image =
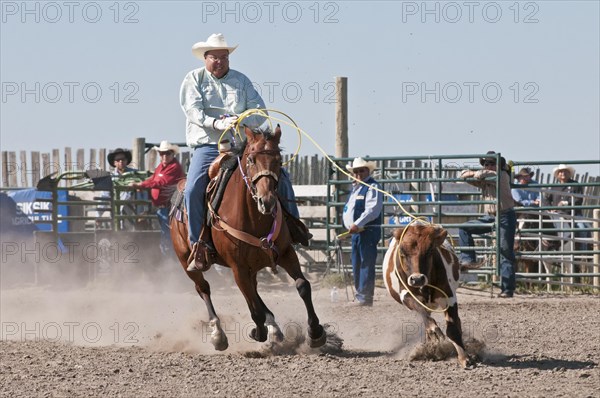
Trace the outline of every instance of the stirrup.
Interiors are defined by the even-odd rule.
[[[188,266],[186,270],[189,272],[204,272],[209,270],[212,264],[208,263],[207,252],[207,245],[203,242],[200,241],[193,244],[190,256],[188,258]]]

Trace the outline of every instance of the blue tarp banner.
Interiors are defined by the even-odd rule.
[[[17,239],[28,240],[33,239],[33,232],[38,229],[34,223],[24,214],[20,210],[13,199],[9,197],[6,193],[0,192],[0,234],[2,237],[3,243],[5,239]]]
[[[9,192],[8,194],[14,201],[19,209],[32,221],[42,221],[47,220],[49,224],[36,224],[39,230],[46,231],[51,231],[52,229],[50,222],[52,221],[52,214],[48,211],[52,209],[52,204],[48,202],[37,202],[36,199],[49,199],[53,196],[51,192],[37,190],[33,189],[27,189]],[[58,232],[69,232],[68,221],[58,220]],[[58,205],[58,214],[64,216],[68,216],[68,206],[62,205]],[[67,191],[58,191],[58,201],[67,201]],[[44,212],[38,212],[39,209]]]

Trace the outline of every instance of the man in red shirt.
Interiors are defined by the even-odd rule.
[[[175,191],[178,181],[185,177],[183,170],[180,163],[174,156],[179,152],[179,146],[171,144],[167,141],[162,141],[160,146],[151,148],[159,153],[161,162],[155,170],[153,175],[141,183],[133,183],[129,186],[140,189],[150,189],[152,203],[157,209],[157,214],[161,230],[161,252],[169,255],[172,251],[172,243],[170,237],[169,219],[170,201],[171,197]]]

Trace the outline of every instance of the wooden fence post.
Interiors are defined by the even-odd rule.
[[[41,177],[44,177],[50,174],[51,174],[50,154],[48,153],[42,153],[41,156],[42,160]]]
[[[72,154],[71,147],[65,147],[64,160],[64,168],[63,173],[66,172],[70,171],[73,169],[72,158]],[[71,186],[74,182],[71,180],[67,180],[66,183],[67,186]]]
[[[146,170],[145,159],[145,138],[135,138],[133,143],[132,152],[132,167],[136,168],[141,171]]]
[[[58,176],[62,173],[63,169],[60,162],[60,153],[59,149],[53,149],[52,152],[52,156],[53,172],[57,173]]]
[[[349,146],[348,139],[348,118],[347,112],[348,108],[347,95],[347,77],[336,77],[336,144],[335,142],[336,157],[348,157],[348,150]]]
[[[85,163],[84,150],[80,148],[81,149],[77,149],[76,154],[76,161],[77,163],[76,170],[80,170],[80,171],[85,169]]]
[[[20,160],[20,164],[19,162],[20,168],[20,187],[28,187],[28,177],[27,156],[27,152],[23,150],[19,152]]]
[[[8,161],[8,153],[7,151],[3,151],[1,152],[2,160],[2,182],[3,186],[8,187],[9,185],[9,175],[10,165]]]
[[[31,151],[31,172],[32,176],[31,181],[31,186],[34,187],[36,186],[40,179],[40,153],[37,151]]]

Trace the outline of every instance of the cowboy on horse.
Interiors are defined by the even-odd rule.
[[[205,196],[209,182],[208,170],[211,164],[219,155],[218,143],[221,138],[232,140],[233,128],[240,114],[249,109],[265,109],[265,103],[253,86],[249,78],[240,72],[229,68],[229,56],[238,46],[228,46],[223,35],[219,33],[210,35],[206,42],[199,42],[193,45],[191,53],[204,61],[205,66],[191,71],[184,78],[180,92],[180,102],[186,117],[186,143],[193,151],[184,192],[184,198],[188,216],[188,227],[189,243],[192,250],[188,263],[188,271],[207,271],[214,261],[216,253],[211,241],[210,228],[206,226],[206,201]],[[298,219],[298,210],[294,200],[292,187],[286,172],[282,169],[278,187],[279,198],[283,198],[282,205],[287,212],[286,223],[295,243],[307,245],[311,236],[307,229]],[[265,122],[265,116],[253,115],[243,119],[243,124],[255,129]]]

